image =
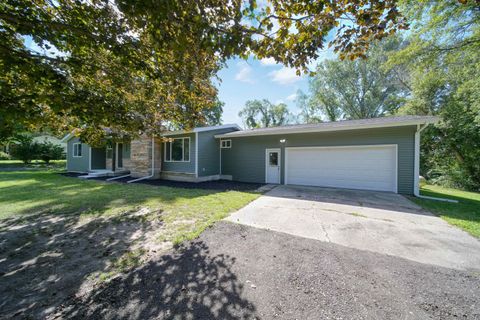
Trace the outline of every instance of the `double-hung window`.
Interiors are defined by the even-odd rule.
[[[165,153],[165,162],[190,162],[190,138],[186,137],[187,138],[174,138],[169,141],[164,143],[165,150],[164,155]]]
[[[73,157],[82,157],[82,144],[80,143],[74,143],[73,146]]]

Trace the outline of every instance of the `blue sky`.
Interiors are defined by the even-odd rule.
[[[244,107],[247,100],[260,99],[267,99],[273,103],[278,103],[282,102],[287,104],[291,112],[298,113],[296,106],[295,99],[297,90],[308,92],[308,75],[297,76],[295,70],[276,63],[273,59],[265,59],[261,60],[250,58],[248,60],[232,59],[227,62],[227,66],[219,72],[219,76],[222,81],[218,86],[219,90],[219,99],[225,103],[223,115],[222,119],[224,124],[231,123],[236,123],[243,126],[242,120],[238,115],[239,111]],[[310,64],[312,71],[317,63],[327,58],[333,58],[336,56],[330,51],[324,51],[318,60]]]

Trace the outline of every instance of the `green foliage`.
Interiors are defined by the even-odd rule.
[[[322,122],[322,114],[321,109],[314,100],[309,98],[309,96],[299,89],[296,94],[296,98],[295,100],[297,107],[300,111],[299,116],[298,114],[297,120],[301,123],[307,124],[312,123],[317,123]],[[327,118],[330,120],[334,120],[340,116],[327,114]]]
[[[315,76],[309,82],[310,98],[303,108],[303,118],[307,120],[312,116],[325,118],[329,121],[334,121],[342,119],[357,119],[372,118],[394,113],[404,101],[409,89],[404,84],[406,75],[395,68],[387,70],[380,67],[386,61],[390,52],[397,50],[403,44],[399,38],[392,38],[373,45],[367,53],[367,59],[360,59],[353,61],[331,60],[325,60],[317,66]]]
[[[41,143],[35,142],[32,135],[28,134],[18,134],[13,138],[13,142],[11,145],[11,156],[15,159],[23,161],[24,164],[28,164],[33,160],[41,159],[43,161],[47,164],[49,164],[51,160],[60,160],[65,158],[64,152],[62,147],[54,144],[51,142],[45,141]]]
[[[39,153],[40,149],[40,144],[34,141],[30,135],[24,134],[20,134],[15,139],[16,143],[11,146],[11,156],[15,159],[23,161],[24,164],[28,164],[32,160],[36,159]]]
[[[2,151],[0,151],[0,160],[10,160],[11,158],[12,157],[8,154]]]
[[[480,189],[480,97],[479,88],[480,86],[480,12],[476,1],[452,1],[432,2],[403,1],[404,10],[414,23],[408,46],[390,57],[386,67],[402,67],[407,69],[411,75],[409,83],[411,90],[411,96],[399,111],[404,114],[439,115],[442,120],[438,126],[426,130],[422,135],[422,158],[421,173],[433,182],[440,183],[444,185],[476,190]]]
[[[120,139],[126,135],[134,136],[143,133],[158,133],[167,124],[184,127],[191,127],[199,123],[209,122],[210,111],[218,106],[216,102],[217,90],[212,81],[226,59],[236,56],[245,57],[254,53],[258,58],[271,57],[287,66],[306,69],[307,64],[318,57],[320,50],[328,43],[343,57],[355,58],[363,55],[371,39],[380,39],[407,26],[396,8],[396,1],[379,1],[347,0],[343,1],[273,0],[261,4],[254,0],[220,0],[188,1],[184,0],[148,1],[5,0],[0,3],[0,103],[0,140],[20,129],[30,131],[47,127],[67,133],[75,129],[85,142],[96,144],[104,138],[108,127],[108,134]],[[327,36],[331,30],[336,30],[336,35],[329,43]]]
[[[60,160],[65,158],[64,150],[61,146],[53,144],[54,143],[46,141],[44,142],[39,144],[38,157],[40,159],[46,163],[47,164],[49,164],[51,160]]]
[[[241,117],[248,128],[274,127],[287,124],[292,121],[293,116],[288,110],[287,104],[281,103],[276,105],[265,99],[261,100],[251,100],[247,101],[245,106],[239,113],[239,117]]]

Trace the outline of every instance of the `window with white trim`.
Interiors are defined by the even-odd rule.
[[[73,146],[73,157],[82,157],[82,144],[80,143],[74,143]]]
[[[231,148],[232,142],[231,140],[221,140],[221,148]]]
[[[190,137],[184,138],[174,138],[169,141],[164,143],[165,162],[190,162]]]

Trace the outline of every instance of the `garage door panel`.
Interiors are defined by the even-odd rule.
[[[362,146],[360,147],[345,147],[291,148],[287,148],[286,159],[286,183],[291,184],[321,186],[372,190],[389,191],[396,192],[396,150],[395,146]]]

